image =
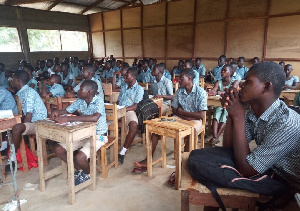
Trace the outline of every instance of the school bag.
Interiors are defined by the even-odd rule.
[[[159,114],[159,112],[157,104],[151,99],[150,100],[147,91],[144,91],[144,93],[143,100],[138,103],[137,106],[136,112],[138,120],[138,126],[142,133],[145,133],[146,129],[145,125],[143,122],[146,120],[150,120],[156,118],[158,118]]]
[[[286,190],[286,186],[283,182],[273,178],[273,171],[266,172],[264,175],[260,174],[247,178],[243,177],[238,171],[235,166],[234,159],[233,150],[229,148],[221,147],[215,147],[213,148],[209,148],[194,150],[190,153],[188,160],[188,167],[190,175],[196,180],[200,183],[207,187],[212,193],[220,207],[223,211],[227,211],[217,191],[217,188],[224,188],[241,189],[250,191],[256,193],[272,196],[279,196],[282,192]]]

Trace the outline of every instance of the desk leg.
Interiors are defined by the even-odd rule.
[[[74,168],[73,151],[73,145],[72,140],[70,137],[66,142],[67,152],[67,156],[68,174],[68,179],[69,197],[69,204],[71,204],[71,205],[75,203],[75,191],[74,174]]]
[[[146,145],[147,153],[147,173],[148,177],[151,177],[152,175],[152,140],[150,136],[152,135],[150,134],[148,129],[148,125],[146,123],[146,143],[147,147]]]
[[[175,148],[176,154],[176,159],[175,164],[176,162],[175,180],[175,188],[178,190],[180,186],[181,178],[181,140],[182,138],[180,134],[179,133],[176,139],[175,138],[176,150]]]
[[[90,189],[94,191],[96,187],[96,142],[95,144],[96,140],[95,134],[92,134],[94,135],[90,137],[90,178],[92,182]]]
[[[36,135],[37,142],[37,146],[38,162],[39,171],[40,183],[40,189],[41,191],[45,191],[45,185],[44,168],[43,153],[42,146],[43,144],[41,143],[45,142],[45,140],[39,136],[38,131],[38,129]]]
[[[122,148],[125,142],[126,134],[126,116],[123,116],[121,119],[121,148]]]
[[[189,152],[190,152],[195,149],[196,146],[194,146],[198,143],[196,142],[195,141],[196,144],[194,144],[195,139],[194,136],[197,134],[194,134],[194,127],[192,127],[191,130],[191,134],[189,136]]]
[[[161,144],[162,158],[162,168],[166,168],[166,138],[165,136],[161,136]]]

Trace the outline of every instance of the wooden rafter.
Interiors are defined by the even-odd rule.
[[[79,14],[82,14],[95,7],[99,4],[103,2],[105,0],[97,0],[97,1],[91,4],[81,11],[80,10]]]
[[[119,2],[127,4],[131,2],[132,1],[119,0],[113,0],[111,1],[118,2]]]
[[[63,1],[64,0],[56,0],[52,5],[47,8],[48,12],[49,11]]]
[[[67,2],[63,2],[66,4],[77,6],[85,7],[87,5],[77,4],[79,3]],[[112,9],[102,7],[98,7],[94,6],[97,8],[104,10],[110,10]]]
[[[4,4],[7,5],[11,6],[13,5],[28,4],[36,3],[45,2],[50,2],[50,0],[6,0]]]

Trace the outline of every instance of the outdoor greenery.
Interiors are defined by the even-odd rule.
[[[19,39],[18,32],[16,28],[6,27],[0,27],[0,52],[21,52],[20,40]]]

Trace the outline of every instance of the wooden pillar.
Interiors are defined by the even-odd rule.
[[[103,40],[104,48],[104,54],[105,52],[104,57],[107,57],[106,48],[105,32],[104,20],[104,16],[102,11],[101,15],[102,23]]]
[[[267,2],[267,6],[266,17],[265,21],[264,36],[263,51],[262,61],[265,60],[266,56],[267,58],[266,51],[267,46],[268,34],[268,27],[269,19],[271,4],[271,0],[268,0]]]
[[[168,36],[167,32],[168,30],[167,26],[168,22],[168,4],[170,3],[166,2],[165,5],[165,56],[164,61],[166,65],[167,61],[167,54],[168,48],[168,44],[167,40],[168,42],[167,36]]]
[[[121,40],[122,54],[122,59],[124,62],[124,43],[123,28],[123,16],[122,18],[123,14],[122,10],[123,12],[122,8],[120,11],[120,19],[121,33]]]
[[[197,5],[197,1],[199,0],[194,0],[194,12],[193,27],[193,49],[192,58],[196,59],[194,58],[198,57],[196,55],[195,49],[196,39],[196,19]]]
[[[144,32],[143,27],[144,29],[143,25],[144,27],[143,22],[143,8],[144,8],[142,4],[141,9],[141,24],[140,22],[141,30],[141,43],[142,57],[143,59],[145,57],[144,42],[143,35],[143,30]]]
[[[18,27],[17,27],[20,40],[21,47],[22,49],[23,54],[24,52],[24,57],[26,61],[30,62],[30,50],[28,37],[27,32],[27,28],[21,24],[19,24],[18,23]],[[17,18],[19,22],[20,23],[24,22],[23,21],[23,18],[21,12],[20,13],[20,8],[16,8],[15,10]]]
[[[227,55],[228,45],[228,25],[229,21],[228,20],[229,16],[230,0],[227,0],[226,16],[225,21],[225,26],[224,41],[224,55],[228,56]]]

